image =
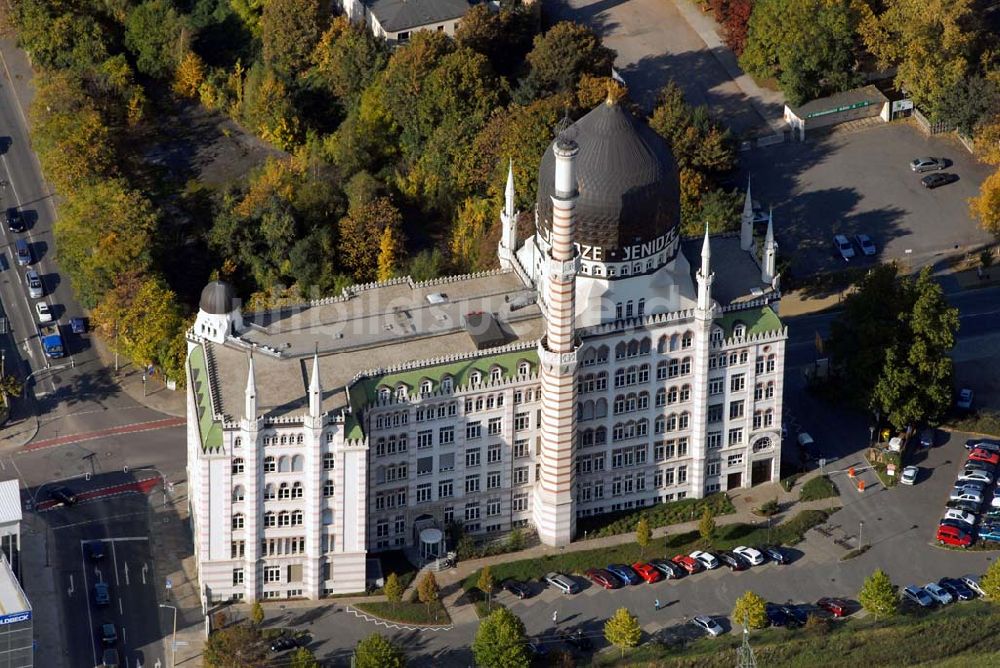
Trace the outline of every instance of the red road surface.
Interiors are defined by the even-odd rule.
[[[138,493],[149,494],[161,481],[159,475],[144,479],[77,493],[77,503],[102,498],[119,495],[125,493]],[[47,510],[60,504],[60,502],[51,499],[37,503],[37,512]]]
[[[143,432],[181,426],[187,422],[184,418],[171,417],[164,419],[115,427],[103,430],[62,436],[33,442],[23,447],[21,451],[30,451],[65,445],[104,438],[117,435]]]

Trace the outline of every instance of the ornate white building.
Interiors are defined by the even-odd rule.
[[[533,527],[545,544],[562,545],[574,539],[576,518],[634,508],[776,480],[779,476],[782,379],[786,331],[777,314],[776,248],[770,223],[758,262],[749,192],[740,235],[681,242],[678,170],[664,140],[610,100],[580,119],[556,139],[541,161],[534,228],[523,241],[518,235],[518,216],[512,174],[508,174],[498,271],[415,283],[407,278],[349,288],[342,295],[272,312],[243,314],[230,286],[214,281],[203,291],[198,317],[188,336],[188,473],[200,580],[207,600],[302,597],[362,591],[366,582],[366,556],[386,549],[415,548],[430,556],[441,549],[435,530],[457,521],[473,536],[489,537],[523,525]]]

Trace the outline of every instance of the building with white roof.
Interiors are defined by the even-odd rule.
[[[561,133],[542,158],[534,216],[516,213],[512,172],[508,177],[497,271],[416,283],[407,278],[349,288],[339,296],[265,313],[243,313],[231,287],[216,280],[205,288],[196,322],[188,334],[188,473],[199,575],[207,600],[316,597],[365,590],[367,556],[400,547],[431,559],[443,550],[442,530],[458,522],[467,534],[486,539],[526,526],[549,545],[565,545],[576,536],[576,519],[778,480],[780,469],[781,402],[786,331],[777,314],[776,246],[770,224],[760,261],[754,245],[749,191],[740,235],[681,241],[678,170],[665,141],[613,101],[608,100]],[[524,239],[518,236],[518,221],[534,223]]]

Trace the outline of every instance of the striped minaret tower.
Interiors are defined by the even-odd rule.
[[[690,496],[697,498],[704,496],[706,484],[707,422],[709,358],[711,351],[711,334],[715,312],[712,294],[712,285],[714,281],[714,274],[711,269],[711,256],[709,230],[707,223],[701,254],[701,265],[696,275],[697,289],[697,303],[694,312],[694,348],[692,372],[697,381],[692,384],[692,403],[696,408],[692,413],[690,450],[692,458],[689,470]]]
[[[577,196],[575,157],[580,149],[572,139],[559,137],[553,147],[555,162],[555,182],[551,231],[551,247],[546,261],[545,302],[547,309],[546,335],[539,345],[542,397],[540,471],[535,486],[533,509],[534,525],[543,544],[558,546],[570,543],[576,530],[573,497],[574,466],[577,347],[574,326],[575,300],[575,282],[579,261],[574,243],[574,213]]]

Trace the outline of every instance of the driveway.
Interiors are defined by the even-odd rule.
[[[732,52],[719,44],[717,36],[711,33],[714,23],[687,0],[549,0],[543,7],[550,21],[568,20],[591,26],[601,37],[605,45],[617,51],[616,68],[627,83],[631,97],[647,111],[653,109],[658,91],[672,78],[681,87],[691,105],[707,105],[713,114],[740,136],[752,136],[769,130],[765,117],[781,119],[784,100],[780,93],[758,89],[750,80],[741,78]],[[754,99],[750,99],[744,89],[753,91]],[[734,81],[734,76],[739,77],[743,88]]]
[[[752,179],[752,196],[766,206],[774,206],[774,225],[780,253],[792,253],[793,270],[799,273],[842,268],[846,263],[833,251],[832,238],[835,233],[866,233],[874,239],[879,253],[873,258],[855,257],[850,264],[870,264],[877,260],[904,259],[913,268],[936,263],[951,254],[993,241],[968,215],[968,198],[975,196],[991,169],[976,162],[964,147],[948,135],[926,136],[910,124],[903,122],[871,126],[857,131],[841,131],[808,137],[805,142],[792,142],[741,153],[741,178],[733,184],[745,189],[748,174]],[[959,175],[960,181],[930,191],[922,186],[919,175],[909,169],[911,159],[926,155],[944,157],[954,163],[945,171]]]

